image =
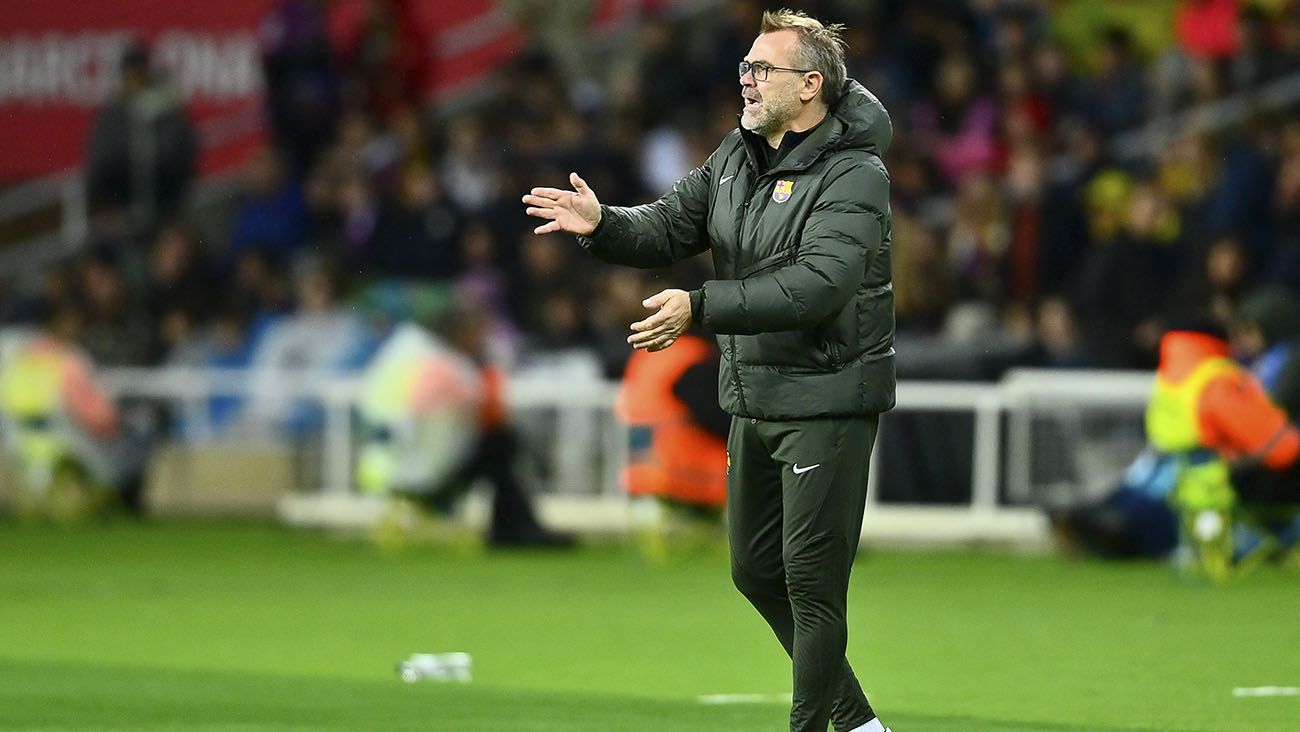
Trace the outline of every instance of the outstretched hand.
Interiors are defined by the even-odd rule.
[[[570,181],[574,191],[543,187],[533,188],[529,195],[524,195],[521,201],[529,206],[526,210],[527,215],[549,220],[533,229],[536,235],[562,231],[578,235],[587,235],[593,232],[600,221],[601,213],[599,201],[586,182],[575,173],[570,173]]]
[[[649,351],[657,351],[671,346],[690,325],[692,318],[690,299],[688,292],[678,289],[669,289],[652,296],[643,301],[643,306],[657,311],[642,321],[631,324],[631,330],[635,332],[626,340],[637,349],[645,349]]]

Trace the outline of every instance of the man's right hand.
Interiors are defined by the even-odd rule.
[[[583,236],[591,234],[600,222],[601,214],[600,204],[594,193],[576,173],[570,173],[570,183],[575,187],[573,191],[542,187],[533,188],[530,194],[523,196],[522,201],[529,206],[525,213],[549,221],[533,229],[535,234],[544,234],[561,231]]]

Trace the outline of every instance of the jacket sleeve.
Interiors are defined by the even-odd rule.
[[[1254,460],[1272,469],[1281,469],[1293,464],[1300,455],[1300,431],[1288,422],[1286,414],[1271,402],[1261,385],[1248,372],[1242,371],[1231,375],[1218,377],[1206,385],[1198,404],[1198,411],[1203,431],[1217,449],[1227,452],[1231,458]]]
[[[64,406],[80,426],[95,436],[107,439],[117,434],[119,426],[119,413],[111,397],[96,383],[92,367],[87,359],[77,354],[66,359],[62,370],[60,388]]]
[[[601,221],[591,236],[577,237],[582,247],[600,259],[610,263],[645,268],[662,267],[703,252],[709,247],[706,230],[713,160],[719,154],[715,151],[701,166],[693,170],[675,184],[672,190],[653,203],[633,207],[601,206]]]
[[[827,181],[805,224],[793,262],[778,269],[739,280],[712,280],[705,282],[699,298],[701,321],[706,329],[719,334],[749,334],[803,329],[817,324],[845,306],[864,279],[866,269],[881,247],[882,221],[888,206],[889,180],[881,169],[872,165],[847,161],[829,172]]]

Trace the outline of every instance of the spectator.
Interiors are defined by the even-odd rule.
[[[997,138],[999,111],[996,102],[977,87],[977,73],[973,59],[963,54],[954,54],[947,57],[939,67],[935,80],[934,98],[923,102],[916,108],[914,130],[923,148],[929,151],[935,165],[951,186],[959,186],[973,173],[994,171],[1000,166],[1001,156]]]
[[[345,96],[349,104],[371,110],[382,118],[386,118],[401,108],[418,101],[425,90],[428,48],[415,27],[414,16],[419,4],[407,0],[365,0],[358,21],[341,40],[340,64],[345,73]]]
[[[101,249],[84,256],[80,261],[78,273],[83,312],[80,343],[94,363],[102,367],[121,366],[144,366],[154,363],[158,355],[152,322],[146,309],[127,288],[119,268],[119,259],[110,251]]]
[[[307,216],[302,190],[296,181],[289,177],[277,154],[273,150],[265,149],[254,154],[246,164],[244,174],[245,194],[235,211],[227,256],[229,262],[237,260],[245,250],[255,246],[261,247],[284,259],[291,258],[303,242],[307,224]]]
[[[1128,130],[1138,125],[1146,115],[1147,89],[1135,57],[1132,39],[1127,30],[1113,26],[1104,33],[1098,49],[1097,72],[1084,96],[1084,103],[1090,122],[1104,134],[1110,135]]]
[[[950,232],[947,250],[958,299],[1000,302],[1006,292],[1004,259],[1009,245],[1010,233],[1001,195],[993,179],[988,174],[969,177],[958,190],[954,220]]]
[[[380,210],[368,259],[377,274],[394,277],[447,280],[454,276],[459,264],[456,249],[459,239],[461,222],[459,212],[444,196],[441,183],[426,165],[410,165],[402,172],[394,201]]]
[[[1152,333],[1155,321],[1169,297],[1180,265],[1177,243],[1180,227],[1178,215],[1151,181],[1133,181],[1123,176],[1101,178],[1093,183],[1094,223],[1101,238],[1083,260],[1077,286],[1079,314],[1089,329],[1085,336],[1098,365],[1112,367],[1134,367],[1152,363],[1158,333]]]
[[[1283,124],[1279,143],[1279,159],[1273,185],[1271,207],[1276,229],[1273,249],[1266,276],[1272,281],[1293,287],[1300,287],[1300,120],[1290,119]]]
[[[353,171],[343,179],[337,191],[337,197],[334,204],[338,222],[337,238],[332,246],[344,261],[358,268],[363,267],[365,262],[373,257],[374,239],[379,222],[379,196],[370,178],[360,171]]]
[[[231,304],[248,313],[253,320],[255,331],[259,331],[262,325],[291,310],[291,299],[287,284],[288,272],[284,260],[271,253],[267,248],[256,246],[244,251],[235,263],[230,278],[230,292],[226,299],[227,303]]]
[[[464,114],[454,119],[447,130],[448,148],[441,165],[441,177],[446,183],[449,196],[457,206],[469,213],[482,213],[501,188],[496,163],[487,148],[483,122],[474,115]]]
[[[1033,47],[1031,59],[1031,87],[1044,99],[1053,119],[1059,120],[1084,118],[1087,113],[1084,82],[1072,71],[1062,48],[1050,41],[1040,41]]]
[[[939,331],[953,299],[953,275],[948,263],[944,247],[933,230],[918,219],[896,213],[893,220],[895,242],[894,263],[894,283],[897,324],[900,332],[909,331],[932,334]]]
[[[184,204],[194,172],[197,152],[195,131],[186,116],[177,92],[155,76],[147,49],[139,45],[131,45],[121,60],[120,91],[108,100],[98,113],[92,128],[87,155],[87,189],[91,205],[118,219],[124,218],[132,232],[149,232],[159,220],[177,214]]]
[[[483,221],[471,221],[463,228],[461,239],[457,248],[462,258],[456,283],[457,300],[463,308],[472,309],[482,314],[484,318],[486,360],[508,370],[514,367],[517,361],[520,333],[509,312],[507,275],[500,262],[497,242],[491,229]]]
[[[252,361],[251,393],[255,400],[249,406],[247,417],[253,427],[286,429],[291,435],[300,437],[312,433],[319,427],[320,413],[317,405],[294,399],[288,386],[296,382],[358,369],[373,350],[368,331],[358,316],[341,302],[342,284],[336,264],[327,260],[305,257],[295,263],[293,274],[295,308],[292,313],[271,321],[259,337]]]
[[[278,0],[259,28],[263,67],[267,83],[269,115],[277,147],[283,151],[295,178],[304,175],[334,134],[340,108],[339,87],[335,65],[326,35],[325,9],[330,0]]]
[[[161,228],[151,251],[147,305],[151,320],[158,328],[153,337],[164,355],[170,353],[190,340],[207,321],[209,304],[215,299],[217,290],[216,270],[198,247],[191,230],[181,224],[173,223]]]

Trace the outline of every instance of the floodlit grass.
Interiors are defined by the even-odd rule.
[[[0,729],[136,731],[439,730],[498,732],[744,732],[785,729],[786,709],[780,704],[705,706],[695,700],[699,694],[789,692],[789,664],[763,623],[731,586],[722,552],[652,568],[620,547],[594,547],[568,553],[458,553],[428,548],[384,557],[365,544],[261,525],[124,523],[65,530],[0,523]],[[976,554],[867,553],[859,558],[852,587],[850,656],[874,704],[895,732],[1276,731],[1300,730],[1300,697],[1233,698],[1237,686],[1300,686],[1300,577],[1268,569],[1226,588],[1181,578],[1158,564],[1114,564]],[[474,682],[402,684],[393,672],[396,662],[414,652],[467,651],[474,657]]]

